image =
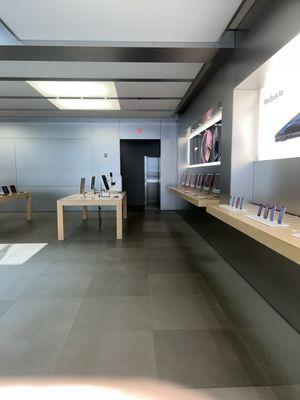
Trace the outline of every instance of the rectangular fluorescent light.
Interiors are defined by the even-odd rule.
[[[114,82],[95,82],[87,81],[89,82],[81,81],[28,81],[26,82],[45,97],[67,97],[71,98],[92,97],[100,98],[111,97],[118,97],[116,89]]]
[[[58,108],[62,110],[120,110],[120,105],[118,100],[92,99],[47,99],[52,103]]]
[[[112,97],[117,98],[118,96],[114,82],[61,81],[28,81],[26,82],[45,97],[59,109],[64,110],[120,110],[120,104],[118,99],[106,99]]]

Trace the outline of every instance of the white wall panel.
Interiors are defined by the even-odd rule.
[[[4,185],[15,184],[16,182],[15,156],[14,145],[14,139],[0,139],[0,185]]]
[[[79,191],[79,185],[72,187],[27,187],[29,186],[24,187],[20,187],[20,191],[25,191],[32,192],[32,206],[34,211],[56,211],[57,207],[57,199],[65,197]],[[25,201],[18,201],[18,209],[21,211],[25,211]],[[76,209],[72,207],[73,212]],[[77,209],[79,210],[79,206]]]
[[[81,177],[90,176],[91,170],[90,144],[88,139],[16,139],[17,176],[19,185],[24,186],[77,186]]]
[[[92,160],[92,174],[98,176],[103,173],[105,174],[112,172],[116,175],[120,175],[120,156],[119,133],[119,123],[91,123],[90,126],[91,148]],[[96,184],[98,186],[97,181]]]
[[[5,185],[16,184],[15,156],[14,149],[14,139],[0,139],[0,186]],[[14,211],[18,208],[16,202],[5,202],[0,204],[0,211]]]
[[[112,172],[116,175],[120,175],[120,139],[161,139],[161,147],[162,177],[161,181],[162,203],[162,209],[174,209],[174,201],[167,190],[167,185],[176,183],[176,139],[176,123],[158,121],[140,120],[100,122],[88,121],[82,122],[64,121],[58,122],[42,121],[30,122],[25,121],[0,123],[0,167],[2,184],[16,184],[20,190],[33,192],[33,211],[55,211],[57,199],[79,190],[80,177],[86,177],[87,181],[86,186],[90,187],[90,179],[92,175],[96,175],[96,186],[99,185],[100,174]],[[24,204],[20,201],[18,207],[16,202],[10,202],[0,207],[0,211],[15,210],[24,210]],[[135,132],[139,128],[143,129],[142,135]]]
[[[156,122],[150,123],[148,122],[138,121],[133,123],[121,122],[120,125],[120,139],[160,139],[160,122]],[[139,130],[140,134],[137,130]]]
[[[258,108],[258,91],[254,90],[235,90],[233,96],[233,112],[232,135],[231,168],[231,195],[243,195],[247,201],[252,202],[253,188],[253,160],[257,160],[257,138]]]
[[[6,122],[0,124],[0,137],[13,137],[22,139],[39,138],[49,138],[53,139],[68,138],[89,138],[89,124],[86,122],[79,122],[75,123],[65,122],[57,122],[53,123],[49,122],[28,122],[12,123]]]
[[[175,209],[175,196],[168,191],[168,186],[176,184],[177,180],[177,152],[176,145],[177,139],[176,124],[162,123],[161,126],[161,210],[170,210]]]

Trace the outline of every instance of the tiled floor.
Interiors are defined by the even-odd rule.
[[[17,376],[105,376],[148,377],[176,382],[216,400],[294,400],[300,398],[300,339],[298,334],[175,212],[130,211],[123,241],[115,241],[114,214],[105,213],[102,231],[98,228],[96,216],[91,215],[87,223],[80,222],[80,213],[66,213],[66,242],[56,241],[56,213],[35,213],[33,223],[27,225],[22,214],[1,214],[0,243],[49,243],[46,247],[21,266],[0,266],[0,377]]]

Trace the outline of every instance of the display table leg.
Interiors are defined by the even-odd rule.
[[[31,221],[32,219],[32,196],[31,194],[26,197],[26,215],[27,221]]]
[[[57,226],[58,236],[58,240],[64,240],[64,206],[59,204],[57,204]]]
[[[83,220],[87,220],[88,218],[88,213],[87,206],[83,206],[82,211]]]
[[[116,206],[116,233],[117,239],[122,239],[123,237],[123,225],[122,208],[122,202]]]
[[[126,219],[127,219],[127,194],[126,194],[123,200],[123,218]]]

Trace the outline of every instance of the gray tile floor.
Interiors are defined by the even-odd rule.
[[[104,376],[147,377],[167,380],[182,384],[193,390],[205,392],[213,399],[228,400],[294,400],[300,398],[300,339],[298,334],[184,221],[175,212],[143,211],[130,211],[123,241],[115,241],[114,215],[108,212],[104,216],[103,229],[99,230],[96,216],[91,214],[88,222],[81,222],[79,213],[66,213],[66,239],[63,243],[56,240],[56,213],[35,213],[32,224],[25,223],[22,213],[1,213],[0,243],[19,243],[48,242],[47,246],[21,266],[0,266],[0,378],[12,376]]]

